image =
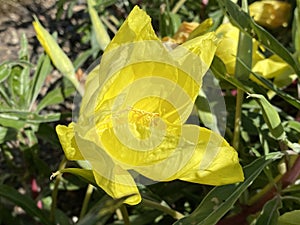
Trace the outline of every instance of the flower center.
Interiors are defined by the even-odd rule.
[[[155,113],[149,112],[139,109],[131,107],[128,109],[130,110],[128,114],[129,122],[134,123],[136,123],[143,126],[150,126],[151,121],[152,122],[155,122],[154,118],[158,118],[160,117],[159,113]]]

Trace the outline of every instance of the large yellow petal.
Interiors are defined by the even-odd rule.
[[[213,185],[221,185],[243,181],[244,179],[242,167],[240,166],[237,152],[229,145],[225,139],[218,134],[212,131],[205,128],[200,127],[191,125],[185,125],[185,129],[183,129],[183,136],[187,137],[195,133],[195,130],[199,129],[198,143],[194,143],[195,145],[195,150],[192,155],[189,162],[178,173],[173,176],[169,178],[169,180],[178,179],[190,182]]]
[[[56,132],[58,136],[63,149],[66,157],[69,160],[84,160],[83,158],[76,142],[74,130],[74,124],[73,122],[68,125],[69,126],[60,125],[56,126]]]
[[[141,197],[138,189],[133,179],[129,173],[125,170],[121,169],[122,168],[115,166],[117,167],[113,168],[110,172],[111,172],[109,179],[106,174],[105,176],[101,175],[96,171],[98,170],[93,170],[94,176],[97,184],[109,195],[114,199],[118,199],[126,196],[130,196],[123,202],[130,205],[135,205],[140,203],[141,201]],[[103,171],[101,171],[102,175]]]
[[[183,43],[181,46],[191,52],[198,56],[201,60],[202,64],[200,65],[195,64],[197,65],[195,66],[201,66],[202,68],[202,74],[198,77],[195,79],[201,79],[209,68],[214,57],[218,45],[220,40],[218,39],[217,38],[215,33],[214,32],[210,32],[192,39],[188,41]],[[190,63],[191,65],[191,62],[187,60],[186,59],[184,63]],[[181,57],[180,61],[183,61]],[[190,54],[185,54],[188,55],[192,55]]]
[[[76,135],[75,137],[77,145],[80,150],[82,155],[89,165],[93,171],[96,182],[107,194],[114,198],[119,198],[130,195],[134,195],[126,199],[125,203],[132,204],[138,204],[141,200],[140,194],[132,177],[128,172],[114,162],[106,152],[101,147],[100,139],[94,127],[87,131],[84,127],[78,126],[74,126],[74,128]]]
[[[154,31],[151,24],[151,18],[147,15],[145,11],[140,9],[138,6],[135,6],[130,13],[125,21],[120,28],[115,36],[107,47],[105,51],[106,52],[110,51],[112,49],[120,46],[126,44],[139,41],[155,40],[159,40]]]

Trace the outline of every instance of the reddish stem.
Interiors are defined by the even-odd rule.
[[[239,213],[233,216],[226,218],[223,219],[216,224],[219,225],[230,225],[235,224],[244,225],[248,225],[247,221],[247,217],[251,214],[253,214],[261,210],[265,204],[265,203],[271,199],[281,191],[276,188],[281,186],[281,190],[284,189],[295,182],[298,177],[299,177],[300,173],[300,156],[298,156],[294,164],[291,169],[284,174],[277,184],[271,189],[258,201],[254,204],[250,206],[243,206],[242,211]]]

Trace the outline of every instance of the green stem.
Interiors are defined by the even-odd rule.
[[[171,12],[175,14],[178,12],[178,11],[186,1],[187,0],[179,0],[174,7]]]
[[[58,174],[56,177],[56,178],[53,191],[52,192],[52,199],[50,215],[50,219],[53,223],[55,220],[55,213],[57,205],[57,199],[58,191],[58,187],[62,177],[62,174]],[[62,161],[60,163],[58,171],[59,169],[59,171],[65,168],[67,161],[66,157],[63,157]]]
[[[260,191],[252,197],[249,200],[247,204],[249,205],[253,205],[257,202],[267,193],[273,188],[275,188],[273,187],[277,185],[275,184],[279,182],[283,175],[282,176],[281,174],[276,177],[275,177],[273,182],[269,183]]]
[[[239,148],[240,135],[241,123],[241,118],[242,106],[244,94],[244,91],[240,90],[242,89],[237,89],[236,106],[235,115],[234,128],[233,139],[232,144],[234,148],[238,150]]]
[[[175,219],[178,220],[184,217],[184,215],[179,212],[168,207],[162,205],[156,202],[143,198],[142,200],[142,204],[151,208],[153,208],[161,211],[171,216]]]
[[[123,203],[120,208],[121,214],[122,214],[122,218],[124,222],[124,225],[130,225],[130,222],[128,212],[126,207]]]
[[[88,204],[90,200],[91,196],[93,192],[94,186],[90,184],[89,184],[87,188],[85,196],[81,210],[79,218],[80,221],[86,213],[87,212]]]

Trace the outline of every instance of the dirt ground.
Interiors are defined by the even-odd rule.
[[[35,1],[29,0],[0,0],[0,63],[7,60],[13,60],[18,58],[18,52],[20,48],[20,43],[21,37],[23,33],[27,36],[30,50],[32,50],[37,44],[32,24],[33,19],[33,15],[37,15],[42,22],[46,22],[51,20],[55,18],[55,14],[56,10],[54,6],[56,1],[54,0],[39,0]]]

